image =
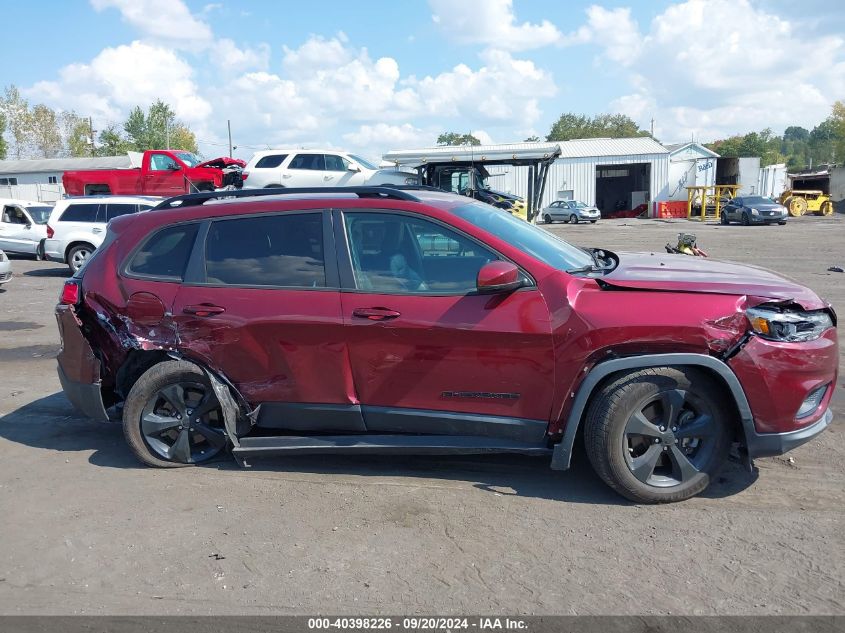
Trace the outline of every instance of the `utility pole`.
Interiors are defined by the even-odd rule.
[[[95,157],[95,150],[94,135],[95,131],[93,127],[92,117],[89,116],[88,118],[89,126],[90,142],[90,146],[91,157]]]
[[[166,141],[166,149],[170,150],[170,128],[169,121],[166,117],[165,119],[165,123]]]
[[[227,156],[232,157],[233,152],[232,139],[231,124],[230,120],[227,120],[228,134],[228,138],[229,152]]]
[[[653,139],[654,136],[654,119],[652,116],[650,123],[650,134]]]

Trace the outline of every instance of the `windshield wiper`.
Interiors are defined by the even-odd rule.
[[[564,271],[570,274],[589,272],[597,272],[603,270],[603,269],[599,267],[594,264],[591,264],[580,267]]]

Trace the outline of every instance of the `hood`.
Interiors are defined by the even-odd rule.
[[[211,168],[222,169],[231,166],[236,165],[242,168],[246,166],[246,162],[242,160],[229,157],[221,157],[206,161],[197,165],[200,168]]]
[[[601,282],[613,287],[647,290],[725,294],[756,297],[780,301],[792,300],[808,310],[826,308],[827,304],[808,288],[765,269],[749,265],[691,256],[655,253],[635,253],[619,252],[620,263],[612,272],[600,278]]]

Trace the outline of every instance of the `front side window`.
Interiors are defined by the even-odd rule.
[[[60,221],[65,222],[87,222],[92,223],[97,221],[97,215],[100,204],[84,203],[69,205],[60,217]]]
[[[28,221],[23,211],[18,206],[6,206],[3,210],[2,219],[4,223],[24,225],[28,223]]]
[[[299,154],[293,158],[289,166],[289,169],[295,169],[312,170],[325,171],[325,166],[323,154]]]
[[[499,258],[492,252],[466,237],[439,224],[417,217],[379,213],[348,212],[344,214],[356,289],[381,293],[464,294],[475,292],[478,272],[483,265]]]
[[[156,171],[166,171],[179,169],[178,163],[172,158],[164,154],[152,154],[150,161],[150,169]]]
[[[198,228],[198,224],[186,224],[166,228],[155,233],[134,256],[128,268],[130,273],[148,276],[183,279],[188,260],[193,247]]]
[[[255,168],[260,169],[267,169],[279,167],[287,157],[287,154],[275,154],[271,155],[268,155],[261,158],[256,162]]]
[[[345,171],[349,168],[350,162],[337,155],[330,155],[324,155],[325,165],[325,169],[328,171]]]
[[[287,213],[277,215],[221,220],[212,223],[206,243],[206,275],[208,283],[241,286],[265,286],[315,288],[326,286],[321,213],[296,214]]]

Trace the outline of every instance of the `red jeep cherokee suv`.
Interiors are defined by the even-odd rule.
[[[550,455],[553,469],[568,469],[577,431],[582,430],[587,454],[598,475],[617,492],[637,502],[676,502],[704,490],[736,441],[750,458],[782,453],[813,438],[831,423],[829,404],[837,377],[838,347],[833,308],[808,289],[760,268],[660,253],[618,253],[577,248],[492,206],[427,189],[364,187],[314,190],[270,190],[197,194],[172,198],[148,213],[112,220],[105,242],[64,288],[56,313],[64,347],[58,357],[60,381],[69,400],[91,419],[108,420],[107,408],[118,404],[129,447],[145,465],[166,467],[202,463],[230,447],[239,464],[253,456],[299,453],[514,453]]]

